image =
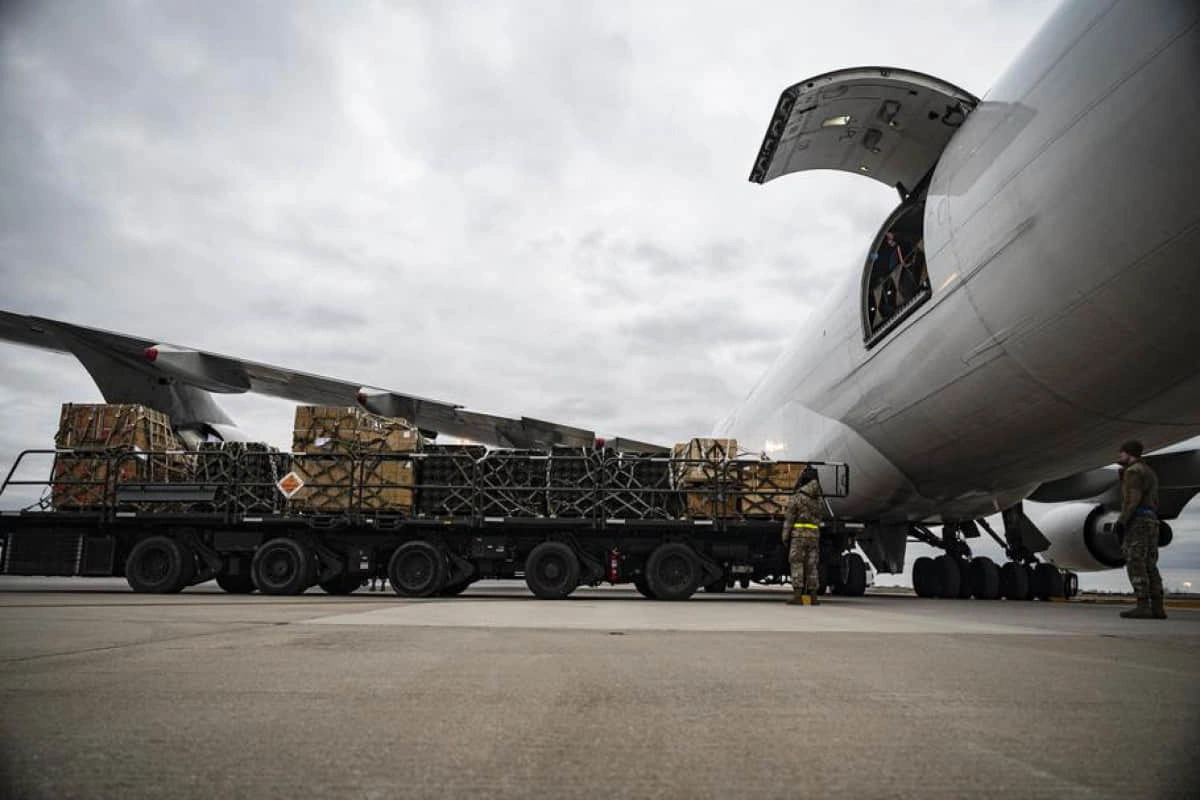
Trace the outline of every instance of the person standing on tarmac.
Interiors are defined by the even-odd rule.
[[[796,490],[791,497],[787,507],[782,534],[783,543],[788,546],[793,597],[786,602],[791,605],[819,605],[818,593],[820,588],[819,565],[819,525],[824,515],[821,500],[821,492],[816,469],[807,466],[801,474]]]
[[[1156,474],[1142,459],[1143,445],[1134,439],[1121,445],[1117,461],[1121,466],[1121,484],[1122,506],[1120,516],[1113,529],[1121,539],[1128,575],[1137,599],[1137,607],[1121,613],[1121,617],[1139,619],[1165,619],[1162,581],[1157,567],[1159,526],[1157,515],[1158,505],[1158,479]]]

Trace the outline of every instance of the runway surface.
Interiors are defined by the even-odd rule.
[[[1168,621],[1122,621],[1116,606],[1069,603],[944,601],[895,596],[833,598],[818,608],[785,606],[777,589],[702,595],[686,603],[655,603],[623,588],[581,590],[566,602],[536,602],[520,584],[485,584],[456,599],[402,600],[388,593],[282,598],[225,595],[206,585],[175,596],[134,595],[119,581],[0,578],[0,795],[16,797],[461,797],[868,797],[1188,797],[1200,787],[1200,610],[1172,609]]]

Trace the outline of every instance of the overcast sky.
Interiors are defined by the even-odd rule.
[[[861,64],[894,65],[931,73],[983,96],[1054,7],[1048,0],[976,2],[584,3],[431,2],[207,3],[186,2],[2,3],[0,21],[0,307],[184,344],[460,403],[482,411],[541,417],[617,435],[668,442],[706,433],[746,392],[840,274],[860,268],[868,240],[897,201],[893,190],[841,172],[805,174],[757,187],[746,178],[780,90],[815,73]],[[21,447],[50,444],[62,401],[99,401],[100,395],[73,359],[0,344],[0,467]],[[245,430],[281,446],[290,445],[290,404],[235,396],[221,402]]]

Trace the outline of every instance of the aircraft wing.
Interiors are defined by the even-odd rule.
[[[461,405],[156,341],[150,339],[81,326],[70,323],[0,310],[0,340],[41,349],[75,355],[90,373],[108,403],[140,403],[169,414],[176,425],[228,425],[232,422],[216,404],[211,394],[257,393],[305,404],[347,406],[360,405],[375,414],[405,418],[427,432],[436,432],[501,447],[544,448],[555,445],[592,446],[596,437],[592,431],[528,417],[510,418],[467,410]],[[631,450],[661,451],[663,447],[621,438],[621,447]]]
[[[1166,520],[1174,519],[1200,490],[1200,447],[1147,454],[1143,459],[1159,476],[1159,518]],[[1121,503],[1120,488],[1117,469],[1109,467],[1102,467],[1043,484],[1028,498],[1034,502],[1055,503],[1088,500],[1119,508]]]

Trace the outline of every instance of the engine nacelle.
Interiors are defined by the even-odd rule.
[[[1050,547],[1039,555],[1059,567],[1079,572],[1107,570],[1124,567],[1125,563],[1120,541],[1112,529],[1119,516],[1118,512],[1101,505],[1085,503],[1063,503],[1050,509],[1034,521],[1050,543]],[[1174,533],[1167,523],[1159,522],[1159,546],[1164,547],[1170,543]]]

